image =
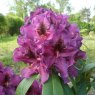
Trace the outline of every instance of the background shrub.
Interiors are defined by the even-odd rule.
[[[12,36],[15,34],[19,34],[19,30],[23,23],[23,20],[20,18],[16,16],[8,16],[6,17],[8,29],[7,34],[11,35]]]
[[[89,29],[85,29],[87,28],[83,29],[80,30],[82,36],[83,34],[84,36],[89,34]]]
[[[6,30],[7,26],[5,16],[0,13],[0,35],[3,34],[5,34],[7,30],[7,28]]]

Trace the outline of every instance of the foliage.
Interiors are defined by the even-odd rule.
[[[19,30],[21,26],[23,23],[22,19],[18,18],[20,17],[12,16],[8,16],[6,17],[8,29],[7,34],[11,35],[12,36],[15,34],[19,34]]]
[[[69,2],[69,0],[56,0],[56,1],[59,5],[59,11],[60,13],[64,12],[64,11],[67,6]]]
[[[0,34],[1,34],[4,33],[2,34],[6,33],[6,21],[5,16],[0,13]]]
[[[61,82],[57,74],[53,72],[52,73],[48,81],[44,84],[43,85],[42,95],[58,95],[59,92],[59,95],[65,95],[65,94],[62,87]]]
[[[63,0],[65,1],[61,0],[56,0],[56,2],[59,6],[59,9],[56,9],[56,6],[53,4],[49,2],[45,4],[40,0],[31,0],[33,1],[29,0],[12,0],[14,1],[14,5],[12,6],[11,6],[10,10],[11,12],[15,12],[17,16],[21,17],[22,18],[23,18],[28,15],[29,11],[34,10],[36,7],[43,6],[47,8],[50,8],[58,12],[62,12],[60,13],[64,12],[65,8],[68,12],[71,12],[72,9],[69,3],[69,0]]]
[[[40,6],[46,8],[51,9],[56,12],[60,12],[58,11],[60,10],[56,9],[55,5],[50,2],[46,3],[48,4],[43,4]]]
[[[69,21],[72,22],[77,22],[75,21],[79,22],[80,20],[80,14],[78,13],[74,14],[71,14],[69,17]]]
[[[90,25],[90,29],[91,31],[95,31],[95,23],[91,23]]]
[[[38,75],[35,75],[30,78],[28,79],[23,79],[19,85],[16,91],[16,95],[26,95],[27,92],[32,84],[33,84],[34,80],[37,80],[38,79]]]
[[[72,22],[77,23],[80,29],[86,29],[84,28],[89,29],[90,29],[90,24],[87,22],[81,20],[81,15],[78,13],[74,14],[71,14],[69,18],[69,21]]]
[[[69,16],[73,10],[73,7],[68,3],[67,7],[66,5],[66,10]]]
[[[15,34],[19,34],[19,30],[22,24],[23,24],[23,20],[14,14],[9,14],[6,16],[5,16],[1,14],[0,15],[0,35],[9,35],[13,36]]]
[[[17,16],[21,17],[22,18],[23,18],[28,15],[28,12],[34,9],[38,6],[40,5],[40,4],[39,0],[13,0],[14,4],[15,5],[11,6],[10,11],[15,12]]]
[[[95,24],[95,15],[91,18],[91,22]]]
[[[79,13],[80,13],[81,21],[84,21],[89,22],[90,20],[90,9],[88,8],[85,8],[81,9]]]
[[[82,35],[86,35],[89,34],[89,30],[87,29],[81,29],[81,33]]]

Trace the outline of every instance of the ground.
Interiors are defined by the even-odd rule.
[[[14,37],[7,36],[9,37],[1,37],[0,40],[0,63],[1,61],[4,65],[9,66],[11,66],[17,74],[20,70],[21,69],[25,66],[25,64],[21,62],[17,63],[16,64],[13,60],[13,59],[12,55],[13,57],[13,52],[16,47],[18,47],[17,40],[17,36],[12,36]]]
[[[83,44],[81,48],[82,50],[86,51],[87,55],[87,63],[91,63],[95,62],[95,36],[89,37],[91,36],[86,36],[84,37],[83,38]]]

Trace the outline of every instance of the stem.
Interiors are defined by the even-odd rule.
[[[75,80],[72,78],[70,78],[71,81],[73,85],[75,92],[76,95],[77,95],[77,88]]]

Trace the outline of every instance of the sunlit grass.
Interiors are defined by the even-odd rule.
[[[19,72],[21,68],[22,68],[26,65],[21,62],[17,63],[16,64],[13,60],[13,56],[12,58],[13,55],[13,52],[16,47],[18,47],[17,40],[17,36],[12,36],[14,37],[7,36],[9,37],[0,37],[0,62],[4,63],[3,64],[7,66],[11,66],[16,72]]]
[[[91,63],[95,62],[95,40],[94,36],[92,37],[91,37],[88,36],[84,37],[82,49],[87,52],[87,63]]]

